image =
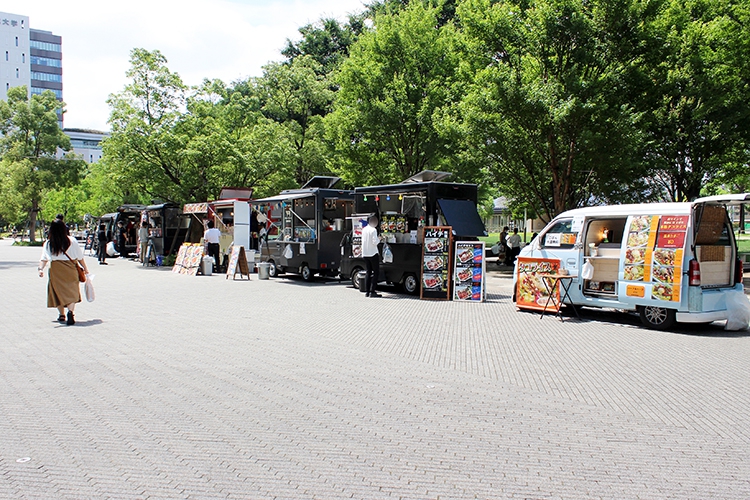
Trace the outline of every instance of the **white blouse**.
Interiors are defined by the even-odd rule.
[[[74,260],[83,260],[84,256],[83,251],[75,238],[68,236],[71,243],[69,247],[66,251],[69,257]],[[47,240],[44,245],[40,260],[43,261],[64,260],[68,260],[68,257],[63,253],[56,255],[52,254],[49,247],[49,240]]]

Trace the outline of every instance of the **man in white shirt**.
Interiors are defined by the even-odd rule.
[[[204,232],[204,240],[207,245],[207,251],[210,256],[213,257],[214,261],[213,271],[216,272],[220,263],[219,257],[220,249],[220,240],[221,234],[220,230],[215,228],[213,221],[209,220],[207,224],[208,229]]]
[[[521,238],[518,232],[518,228],[515,228],[512,235],[508,239],[508,246],[510,247],[511,261],[511,265],[515,261],[516,257],[520,254],[520,248]]]
[[[376,291],[379,275],[379,263],[380,259],[378,246],[380,239],[377,233],[377,228],[379,221],[377,216],[373,214],[369,217],[367,226],[362,231],[362,254],[365,261],[366,269],[365,289],[367,297],[382,297]]]

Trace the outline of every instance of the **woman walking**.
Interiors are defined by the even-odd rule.
[[[65,224],[61,221],[56,220],[50,224],[48,238],[44,245],[40,263],[38,268],[39,276],[43,277],[45,269],[49,263],[49,278],[47,292],[47,308],[56,307],[59,312],[58,321],[70,325],[75,324],[74,312],[75,304],[81,301],[80,284],[76,267],[79,263],[88,275],[88,271],[84,258],[83,252],[76,239],[67,235]],[[67,317],[64,309],[68,308]]]

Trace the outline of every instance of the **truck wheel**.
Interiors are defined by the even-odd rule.
[[[304,281],[308,281],[308,282],[312,280],[314,276],[314,274],[307,264],[303,264],[300,269],[300,273]]]
[[[363,272],[363,268],[356,266],[352,271],[350,276],[350,280],[352,285],[355,289],[359,289],[359,282],[358,275],[362,270]]]
[[[418,292],[418,286],[419,282],[414,274],[409,273],[404,276],[402,284],[404,291],[412,296]]]
[[[269,260],[268,263],[270,264],[269,269],[269,276],[272,277],[276,277],[280,274],[282,274],[279,268],[278,268],[273,260]]]
[[[663,330],[671,328],[675,324],[676,318],[675,310],[651,306],[642,306],[639,311],[641,320],[644,325],[649,328],[659,330]]]

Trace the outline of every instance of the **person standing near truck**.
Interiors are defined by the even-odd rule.
[[[513,234],[508,238],[508,245],[510,249],[510,264],[508,265],[513,265],[517,257],[520,253],[521,247],[521,238],[518,232],[518,228],[514,228]]]
[[[139,255],[139,259],[141,263],[145,263],[146,256],[149,240],[148,222],[145,221],[141,222],[141,226],[138,230],[138,238],[140,250]]]
[[[214,222],[209,220],[207,223],[207,229],[204,234],[204,238],[207,248],[207,252],[214,260],[213,271],[217,272],[221,263],[220,260],[220,245],[221,231],[215,228]]]
[[[117,249],[119,253],[121,258],[127,258],[128,254],[126,247],[127,238],[127,234],[124,222],[122,221],[118,221],[116,231],[115,233],[117,245]]]
[[[105,224],[100,224],[96,235],[98,244],[97,249],[97,254],[99,265],[107,265],[106,260],[107,253],[106,252],[106,248],[109,238],[108,238]]]
[[[380,242],[380,238],[377,233],[377,228],[379,221],[378,217],[374,214],[369,217],[367,226],[362,231],[362,254],[365,261],[366,269],[365,289],[366,293],[366,297],[382,297],[376,292],[376,288],[379,278],[379,264],[380,258],[378,245]]]

